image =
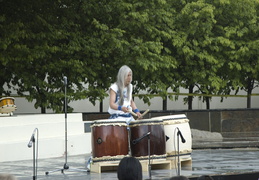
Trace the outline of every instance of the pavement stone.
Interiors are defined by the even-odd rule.
[[[234,140],[230,139],[216,142],[195,141],[193,142],[192,163],[192,169],[182,167],[181,174],[190,178],[190,179],[194,179],[201,175],[222,175],[240,173],[254,173],[259,171],[259,154],[258,141],[254,140],[246,141],[238,139]],[[95,180],[106,179],[108,180],[117,179],[117,175],[115,171],[98,173],[88,172],[83,172],[80,170],[86,170],[86,164],[91,154],[83,154],[80,155],[68,157],[67,161],[67,165],[69,165],[69,169],[62,172],[61,171],[65,162],[65,158],[63,157],[43,159],[38,160],[37,174],[36,179],[43,180],[63,180],[67,179],[80,180]],[[33,160],[27,160],[25,161],[1,162],[0,165],[0,173],[9,173],[15,175],[20,180],[24,180],[33,179]],[[172,169],[170,170],[163,169],[159,170],[151,170],[152,179],[168,179],[173,176],[177,175],[177,169]],[[143,172],[143,179],[149,179],[148,172]],[[45,173],[53,170],[59,170],[55,172],[50,172],[48,176]]]

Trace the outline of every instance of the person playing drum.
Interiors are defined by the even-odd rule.
[[[129,125],[130,121],[135,120],[132,116],[132,114],[134,114],[139,118],[141,118],[141,114],[132,98],[132,85],[131,83],[133,74],[131,69],[128,66],[124,65],[119,69],[117,76],[117,81],[110,86],[109,93],[110,97],[108,113],[111,115],[109,119],[124,118]]]

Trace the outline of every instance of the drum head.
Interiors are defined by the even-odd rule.
[[[163,120],[155,119],[142,119],[144,120],[139,120],[131,121],[129,125],[131,127],[137,126],[150,125],[161,125],[163,124]]]
[[[92,122],[91,127],[98,126],[111,126],[111,125],[115,126],[119,125],[117,126],[127,126],[127,124],[125,120],[123,119],[115,119],[117,120],[111,119],[112,120],[108,119],[104,119],[106,120],[97,120],[93,121],[93,124]]]

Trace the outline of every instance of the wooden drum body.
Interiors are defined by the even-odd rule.
[[[14,98],[10,97],[4,97],[6,98],[1,98],[0,101],[0,113],[10,113],[16,110],[16,106],[14,102]]]
[[[118,160],[119,161],[129,153],[129,148],[127,124],[124,120],[95,120],[91,126],[92,134],[92,150],[93,162],[112,161],[114,161]]]
[[[178,132],[177,127],[180,130],[183,136],[186,141],[185,143],[182,143],[180,136],[179,139],[179,154],[181,154],[181,156],[186,156],[184,155],[190,156],[190,155],[192,151],[192,143],[191,130],[189,125],[189,121],[185,115],[186,114],[181,114],[177,115],[173,115],[156,117],[154,118],[163,120],[164,127],[165,131],[165,135],[169,138],[166,142],[166,149],[167,159],[169,159],[175,157],[178,153],[178,148],[177,137],[178,139],[177,132]]]
[[[138,143],[134,144],[133,145],[133,141],[139,138],[143,137],[143,135],[149,132],[150,132],[149,139],[150,137],[150,158],[153,159],[159,159],[164,158],[166,157],[165,144],[165,136],[163,122],[162,120],[154,120],[156,119],[149,120],[144,120],[146,119],[142,120],[131,121],[129,125],[130,127],[130,132],[131,142],[130,140],[131,148],[131,155],[141,160],[148,159],[148,137],[141,139]]]

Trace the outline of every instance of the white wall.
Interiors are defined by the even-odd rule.
[[[229,97],[221,103],[220,101],[221,97],[213,97],[210,105],[211,109],[225,109],[242,108],[246,108],[246,97]],[[74,108],[74,112],[99,112],[99,102],[96,102],[95,106],[90,103],[88,99],[83,100],[71,102],[68,105]],[[35,109],[34,106],[35,101],[30,103],[23,98],[15,98],[15,105],[17,106],[17,110],[13,113],[40,113],[40,109]],[[162,98],[158,97],[154,97],[151,101],[151,105],[144,104],[143,101],[136,97],[134,98],[135,102],[140,110],[144,110],[148,109],[153,110],[162,110]],[[187,96],[179,96],[179,100],[175,101],[168,100],[167,109],[170,110],[188,110],[188,105],[183,103],[183,98]],[[194,110],[206,109],[206,104],[199,100],[198,97],[194,97],[193,106]],[[259,96],[252,96],[252,101],[251,108],[259,108]],[[107,96],[103,103],[103,111],[107,113],[109,99]],[[259,94],[259,88],[253,89],[253,94]],[[237,95],[246,95],[246,92],[241,92]],[[53,113],[53,110],[47,110],[47,113]],[[186,91],[182,91],[182,93],[187,93]]]

